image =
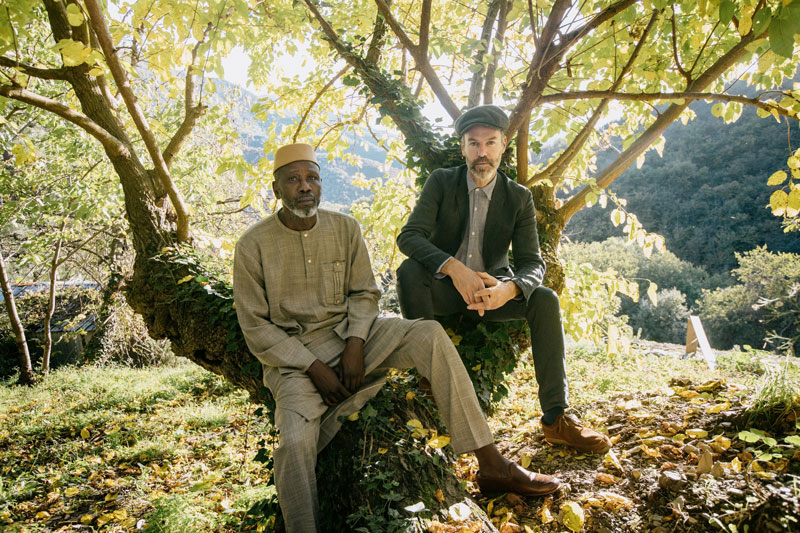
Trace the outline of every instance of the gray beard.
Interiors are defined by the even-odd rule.
[[[310,218],[316,215],[318,210],[318,206],[314,206],[309,208],[304,209],[300,209],[289,206],[282,198],[282,206],[294,215],[300,218]]]

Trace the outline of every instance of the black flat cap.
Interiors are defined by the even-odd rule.
[[[505,112],[499,107],[495,105],[484,105],[471,108],[465,112],[455,121],[454,126],[456,135],[460,137],[473,126],[480,125],[505,132],[509,124],[509,120]]]

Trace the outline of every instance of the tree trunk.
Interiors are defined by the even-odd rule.
[[[51,322],[55,309],[55,301],[57,277],[57,271],[58,269],[62,244],[62,239],[58,238],[51,265],[49,294],[47,311],[44,318],[44,329],[45,341],[41,367],[42,374],[47,375],[50,369],[50,361],[53,342],[51,328]],[[63,232],[64,226],[63,222],[61,229]]]
[[[0,252],[0,288],[2,291],[6,308],[17,343],[19,352],[20,384],[29,385],[35,382],[29,353],[26,341],[24,329],[21,323],[16,307],[14,295],[9,283],[3,256]]]

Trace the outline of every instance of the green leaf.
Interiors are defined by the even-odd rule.
[[[721,117],[723,113],[725,108],[724,104],[720,103],[717,103],[712,106],[711,111],[712,115],[715,117],[719,118]]]
[[[720,22],[722,26],[727,26],[731,22],[735,9],[735,4],[730,0],[721,0],[719,6],[719,14]]]
[[[786,15],[790,12],[784,8],[781,13],[771,24],[769,28],[769,42],[772,49],[775,53],[789,59],[792,55],[794,46],[794,31],[793,33],[794,22],[789,20]]]
[[[751,431],[741,431],[738,435],[739,439],[745,442],[750,443],[758,442],[762,438]]]
[[[786,172],[781,170],[782,171],[777,171],[770,176],[767,183],[768,186],[776,186],[782,184],[786,180],[788,176]]]
[[[66,9],[68,21],[70,25],[74,26],[78,26],[82,25],[85,19],[83,14],[79,6],[75,4],[68,4]]]
[[[791,435],[793,436],[788,436],[784,438],[784,441],[796,447],[800,447],[800,435]]]
[[[766,7],[761,9],[757,12],[753,18],[753,25],[752,30],[755,35],[759,35],[763,30],[767,28],[771,20],[772,14],[770,7]]]

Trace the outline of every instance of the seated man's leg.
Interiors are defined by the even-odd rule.
[[[582,451],[593,452],[605,452],[612,446],[608,437],[582,425],[573,415],[565,415],[564,411],[568,406],[568,387],[566,373],[566,357],[564,343],[564,335],[558,296],[555,292],[548,288],[540,286],[536,288],[528,301],[526,317],[531,331],[532,352],[536,376],[539,387],[539,398],[543,413],[542,421],[545,438],[549,443],[567,445]]]
[[[403,318],[412,319],[421,318],[432,319],[436,316],[442,316],[466,311],[466,304],[453,285],[449,277],[438,279],[420,263],[410,258],[404,261],[397,270],[397,292]]]
[[[395,349],[377,368],[415,368],[430,380],[441,413],[451,437],[451,443],[456,453],[475,452],[479,465],[477,481],[482,491],[488,494],[511,492],[527,495],[546,495],[558,490],[560,483],[555,477],[530,472],[507,460],[497,450],[490,430],[481,410],[473,388],[459,355],[448,336],[438,322],[425,320],[412,323]],[[379,328],[392,328],[391,318],[380,323]],[[380,337],[381,332],[376,332],[376,337]]]
[[[546,287],[541,286],[536,288],[527,303],[526,317],[531,333],[531,346],[536,376],[539,387],[539,398],[546,424],[552,424],[556,417],[568,407],[568,390],[563,329],[558,295],[552,290]]]
[[[274,451],[274,469],[275,481],[281,509],[288,532],[302,532],[315,533],[318,528],[318,501],[315,469],[317,454],[317,443],[319,432],[319,419],[308,420],[302,415],[293,411],[278,407],[274,418],[280,434],[280,446]]]

